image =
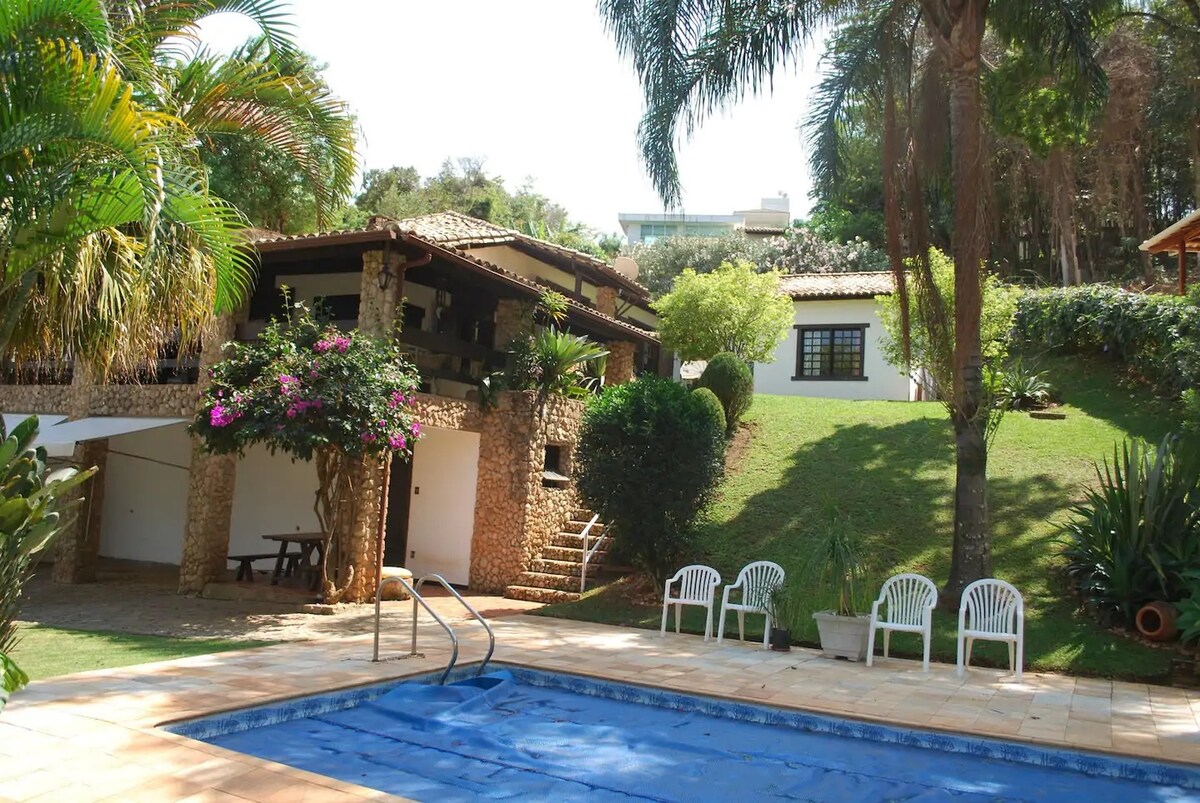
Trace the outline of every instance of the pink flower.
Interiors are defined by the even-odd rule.
[[[317,379],[318,377],[318,373],[316,369],[311,369],[308,375],[310,379]]]
[[[411,426],[411,432],[414,437],[419,437],[421,431],[421,427],[419,422],[414,421]]]
[[[363,432],[360,436],[360,440],[364,443],[370,443],[376,441],[376,434],[369,432]]]
[[[314,349],[317,353],[322,354],[328,351],[334,345],[329,341],[324,339],[319,341],[314,345]]]
[[[210,421],[210,425],[215,428],[222,428],[230,424],[242,415],[241,413],[230,409],[218,403],[211,410],[209,415]]]
[[[286,410],[286,416],[290,419],[294,419],[298,414],[297,406],[293,405]]]
[[[406,446],[406,441],[403,435],[398,434],[389,435],[388,442],[389,446],[394,449],[404,449]]]
[[[333,346],[341,353],[345,353],[350,345],[350,339],[343,335],[338,335],[333,342]]]
[[[391,408],[394,408],[401,404],[405,404],[405,397],[401,391],[393,391],[387,405]]]

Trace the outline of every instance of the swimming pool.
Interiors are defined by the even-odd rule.
[[[446,686],[433,685],[431,676],[284,702],[171,725],[171,731],[251,755],[418,800],[675,800],[962,801],[1200,801],[1200,771],[1196,768],[868,723],[512,666],[474,679],[465,668]]]

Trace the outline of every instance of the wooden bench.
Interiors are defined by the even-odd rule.
[[[227,556],[227,560],[239,562],[235,581],[245,581],[253,582],[253,568],[252,563],[257,560],[269,559],[276,560],[280,557],[276,551],[269,553],[259,553]],[[301,552],[286,552],[287,562],[285,576],[291,576],[298,567],[302,554]]]

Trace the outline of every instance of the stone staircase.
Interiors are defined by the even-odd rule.
[[[583,564],[583,531],[594,514],[586,509],[576,509],[571,512],[570,519],[559,533],[552,538],[539,557],[532,562],[529,571],[523,572],[514,584],[508,586],[504,594],[506,598],[536,602],[551,603],[575,601],[580,598],[580,580]],[[588,585],[593,587],[601,574],[612,569],[606,566],[609,543],[605,542],[594,553],[588,565]],[[604,530],[604,525],[598,522],[590,530],[589,543],[592,547]]]

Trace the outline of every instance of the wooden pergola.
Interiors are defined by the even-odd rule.
[[[1188,252],[1200,252],[1200,210],[1197,210],[1171,226],[1148,239],[1140,245],[1140,249],[1151,254],[1166,253],[1176,253],[1178,261],[1178,293],[1183,296],[1186,292],[1186,257]]]

